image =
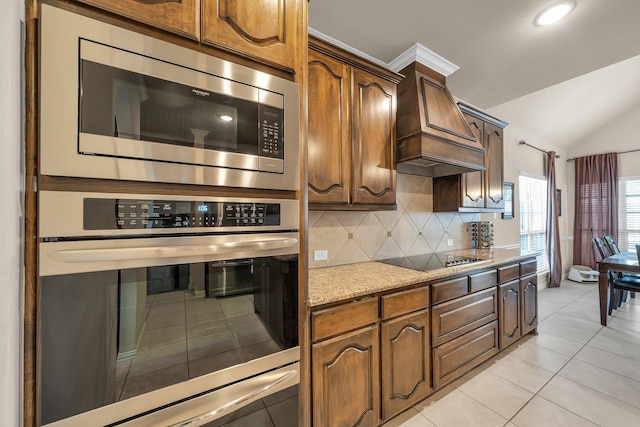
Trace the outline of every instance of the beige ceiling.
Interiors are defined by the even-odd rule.
[[[509,110],[511,119],[556,145],[568,148],[583,136],[604,125],[625,110],[640,103],[640,0],[575,0],[575,9],[564,21],[546,28],[533,25],[534,17],[546,6],[553,4],[558,0],[314,0],[309,3],[309,24],[311,28],[388,64],[417,42],[461,68],[446,79],[453,95],[483,109]]]

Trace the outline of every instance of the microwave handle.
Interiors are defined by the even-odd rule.
[[[189,419],[171,425],[168,427],[184,427],[192,425],[200,425],[200,423],[222,412],[232,408],[267,391],[272,388],[294,376],[297,372],[296,369],[285,373],[274,381],[262,387],[244,395],[236,399],[208,412],[201,414]]]
[[[62,250],[53,253],[49,256],[54,260],[60,262],[73,263],[134,260],[151,259],[182,258],[199,257],[208,255],[229,254],[248,251],[269,251],[297,246],[298,242],[297,238],[274,238],[242,242],[230,242],[202,245],[166,246],[142,247],[110,248]]]

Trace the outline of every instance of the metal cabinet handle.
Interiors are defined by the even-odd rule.
[[[167,246],[147,247],[113,248],[61,250],[53,253],[49,256],[56,261],[70,263],[76,263],[106,261],[121,261],[137,259],[181,258],[196,257],[217,254],[228,254],[245,250],[251,250],[264,251],[295,246],[299,241],[295,238],[275,238],[242,242],[227,242],[218,244],[202,245]]]
[[[295,375],[297,373],[296,369],[285,373],[274,381],[261,388],[240,397],[230,402],[211,411],[201,414],[189,419],[173,424],[167,427],[185,427],[202,421],[212,417],[220,413],[236,406],[241,403],[246,401],[263,393],[283,382]]]

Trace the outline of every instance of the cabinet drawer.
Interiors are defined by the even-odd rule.
[[[474,292],[492,287],[497,285],[497,272],[498,271],[494,270],[489,271],[469,276],[469,291]]]
[[[432,347],[437,346],[477,328],[478,327],[497,319],[498,302],[497,299],[497,288],[493,288],[453,300],[448,302],[433,306],[432,329]]]
[[[312,340],[315,341],[330,337],[345,332],[376,322],[378,318],[378,302],[377,298],[371,298],[361,301],[344,304],[339,306],[317,311],[312,313]]]
[[[433,376],[434,388],[438,388],[467,372],[485,361],[498,352],[498,328],[497,321],[493,321],[464,335],[438,347],[433,350]]]
[[[468,292],[468,279],[466,276],[437,283],[431,285],[432,290],[433,304],[437,304],[448,300],[466,295]]]
[[[521,263],[520,264],[520,276],[523,276],[534,273],[537,271],[537,261],[535,259]]]
[[[382,319],[387,319],[429,307],[429,288],[425,286],[417,289],[414,289],[383,296],[381,300]]]
[[[519,264],[510,265],[498,268],[498,280],[500,284],[508,282],[518,278],[520,275],[519,268]]]

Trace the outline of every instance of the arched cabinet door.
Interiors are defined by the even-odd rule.
[[[313,407],[313,425],[317,427],[349,427],[354,426],[365,427],[378,425],[380,413],[379,382],[379,345],[377,324],[363,329],[315,344],[312,349]]]
[[[499,310],[500,328],[499,345],[501,350],[519,339],[522,331],[520,318],[521,314],[520,289],[519,280],[516,280],[500,285],[499,290]]]
[[[258,61],[273,65],[289,70],[294,70],[296,62],[296,24],[302,8],[297,0],[201,0],[202,41],[229,50],[235,51],[245,56],[255,57]]]
[[[317,203],[348,204],[350,199],[351,153],[351,126],[349,122],[350,110],[350,96],[351,68],[344,63],[309,48],[308,106],[308,161],[309,203]]]
[[[484,171],[479,171],[475,172],[466,173],[462,175],[462,200],[461,202],[463,207],[480,208],[485,208],[484,175]],[[484,132],[484,123],[482,120],[467,114],[463,114],[472,132],[479,142],[484,145],[484,140],[483,136]]]
[[[396,204],[395,136],[396,120],[396,94],[397,88],[395,84],[359,69],[353,69],[353,136],[352,154],[355,161],[353,167],[353,189],[352,204]]]
[[[503,129],[489,123],[485,123],[485,158],[486,202],[486,208],[503,209],[505,204],[504,197],[504,177],[503,154],[504,149],[503,144]]]

